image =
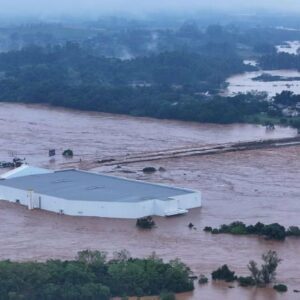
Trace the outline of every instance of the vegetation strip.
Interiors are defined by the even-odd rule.
[[[257,235],[265,237],[266,239],[279,240],[283,240],[287,237],[300,237],[300,228],[296,226],[291,226],[287,229],[283,226],[277,223],[266,225],[259,222],[254,225],[245,225],[243,222],[237,221],[228,225],[224,224],[218,228],[206,227],[204,229],[205,232],[209,232],[213,234],[223,234],[246,235]]]

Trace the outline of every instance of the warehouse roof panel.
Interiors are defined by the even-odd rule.
[[[46,174],[32,175],[8,179],[0,180],[0,185],[23,190],[32,190],[37,193],[64,199],[73,200],[98,201],[123,202],[136,202],[153,199],[167,200],[172,197],[187,194],[195,191],[178,188],[149,183],[100,174],[76,170],[64,170]]]

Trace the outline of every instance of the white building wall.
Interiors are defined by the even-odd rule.
[[[18,202],[23,205],[26,205],[29,209],[38,208],[57,213],[62,213],[67,215],[82,216],[90,216],[114,218],[138,218],[151,215],[164,216],[169,212],[184,209],[189,209],[201,206],[201,194],[197,192],[174,197],[164,201],[157,199],[149,200],[138,202],[114,202],[74,200],[74,201],[49,196],[35,193],[32,191],[25,191],[9,187],[1,186],[0,191],[0,199],[6,200],[12,202]]]
[[[179,208],[184,209],[190,209],[200,207],[202,206],[202,197],[200,192],[196,192],[196,191],[193,193],[181,195],[174,197],[173,198],[177,200],[178,206]]]
[[[2,200],[6,200],[12,202],[18,202],[23,205],[26,205],[28,208],[30,196],[30,191],[26,191],[13,188],[4,186],[1,186],[0,191],[0,199]]]

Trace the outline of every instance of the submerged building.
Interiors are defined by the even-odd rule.
[[[69,170],[54,171],[27,166],[23,166],[2,175],[0,181],[0,199],[21,204],[26,206],[30,209],[41,209],[57,213],[76,216],[90,216],[116,218],[139,218],[152,215],[161,216],[169,216],[187,213],[189,209],[201,207],[201,193],[197,191],[150,183],[83,171],[73,169]]]

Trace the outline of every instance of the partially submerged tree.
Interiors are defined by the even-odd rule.
[[[106,262],[107,254],[106,252],[99,251],[95,250],[95,251],[88,249],[86,250],[85,250],[78,252],[77,256],[77,260],[87,265],[96,264],[100,263],[103,264]]]
[[[205,275],[201,274],[199,277],[198,282],[200,284],[204,284],[208,283],[208,279]]]
[[[212,279],[215,280],[225,280],[227,282],[231,282],[235,280],[236,279],[235,272],[230,270],[227,265],[223,265],[223,266],[212,272]]]
[[[129,251],[125,249],[122,249],[124,250],[114,252],[113,255],[113,259],[117,261],[124,261],[122,262],[127,261],[131,258],[131,255]]]
[[[74,154],[72,150],[70,149],[66,149],[68,150],[64,150],[62,154],[64,157],[73,157]]]
[[[288,289],[286,285],[282,284],[276,284],[278,285],[274,285],[273,288],[274,289],[279,292],[281,293],[289,291],[288,290]]]
[[[251,272],[251,275],[257,285],[265,285],[275,281],[276,277],[276,270],[280,262],[282,261],[278,256],[276,251],[269,250],[268,252],[262,255],[263,264],[262,264],[260,270],[258,267],[256,262],[254,261],[250,261],[248,267],[249,271]]]
[[[150,216],[146,217],[145,217],[137,219],[136,224],[137,227],[144,229],[150,229],[154,227],[155,225],[155,223],[152,217]]]

